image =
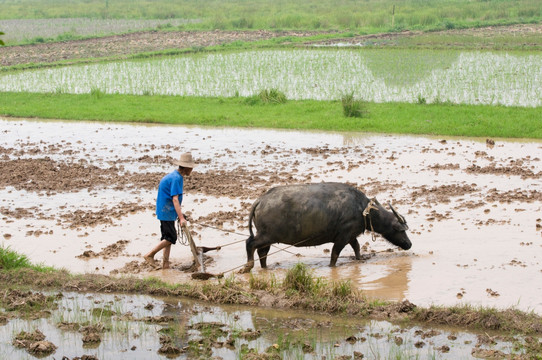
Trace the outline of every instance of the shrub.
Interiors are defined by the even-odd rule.
[[[361,99],[355,99],[353,93],[351,93],[342,96],[341,100],[343,109],[344,116],[349,117],[355,117],[362,118],[368,114],[366,107],[366,102]]]

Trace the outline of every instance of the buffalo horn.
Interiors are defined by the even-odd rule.
[[[404,217],[397,212],[393,207],[389,201],[388,204],[390,208],[400,223],[407,226],[407,223]]]

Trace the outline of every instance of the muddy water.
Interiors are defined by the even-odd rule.
[[[43,359],[76,358],[85,355],[103,359],[163,359],[165,355],[159,355],[163,334],[168,334],[173,340],[173,345],[183,352],[170,358],[186,359],[195,358],[208,358],[237,359],[250,348],[257,353],[262,353],[271,348],[285,359],[321,359],[323,355],[330,359],[363,354],[365,358],[380,359],[395,358],[398,353],[400,358],[439,359],[473,359],[472,350],[512,353],[513,339],[503,339],[496,337],[493,344],[483,343],[483,339],[492,335],[463,332],[459,329],[443,328],[426,329],[418,326],[404,328],[385,321],[354,321],[350,318],[322,316],[298,312],[236,306],[215,306],[183,300],[132,295],[86,294],[65,292],[61,298],[56,300],[58,308],[51,311],[50,317],[31,320],[13,319],[0,328],[0,357],[12,359],[35,359],[26,350],[12,345],[13,338],[22,331],[29,333],[39,330],[47,340],[57,347],[55,352]],[[88,324],[102,330],[94,332],[100,341],[84,342],[84,329]],[[206,337],[212,339],[212,346],[205,348],[201,344]],[[215,328],[221,331],[209,334],[209,330]]]
[[[185,194],[183,206],[193,219],[190,225],[198,246],[230,245],[209,254],[213,261],[206,267],[207,272],[233,274],[246,260],[243,241],[247,234],[248,206],[270,186],[283,183],[333,181],[353,183],[383,203],[390,201],[407,218],[413,247],[408,251],[398,250],[378,236],[374,242],[368,233],[359,237],[368,258],[363,261],[354,261],[352,248],[344,248],[336,268],[328,268],[331,245],[281,250],[285,245],[272,246],[268,270],[261,270],[258,263],[252,273],[279,277],[299,261],[310,266],[316,274],[334,280],[349,279],[369,296],[398,300],[407,299],[418,305],[464,303],[542,311],[542,237],[541,206],[542,142],[516,141],[456,138],[239,129],[60,122],[0,119],[0,161],[48,158],[56,164],[69,163],[106,169],[115,166],[124,171],[158,177],[172,170],[166,160],[190,150],[201,163],[192,175],[203,181],[207,173],[215,182],[213,190],[192,189]],[[118,178],[111,177],[111,186],[75,188],[33,191],[31,185],[40,179],[23,177],[0,188],[0,209],[2,213],[0,236],[2,244],[27,255],[32,261],[65,268],[75,272],[114,273],[132,261],[140,262],[142,254],[158,241],[159,225],[153,214],[156,188],[119,182]],[[172,250],[173,269],[150,271],[152,275],[174,282],[191,278],[181,267],[192,264],[189,249],[178,244]],[[107,209],[100,221],[71,223],[67,220],[78,210],[93,213]],[[110,252],[103,250],[121,240],[126,241],[121,250]],[[130,272],[148,276],[149,270],[135,265]],[[135,203],[144,205],[145,209],[129,212]],[[80,255],[89,250],[102,255],[86,257]],[[234,275],[247,280],[249,275]],[[226,187],[218,192],[221,181]],[[227,233],[212,227],[233,231]]]

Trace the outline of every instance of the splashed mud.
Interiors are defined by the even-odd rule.
[[[355,261],[351,247],[344,248],[336,268],[328,268],[331,246],[296,248],[279,244],[271,248],[267,271],[256,265],[254,273],[279,277],[299,261],[304,262],[319,275],[333,280],[348,279],[369,296],[398,300],[408,299],[419,305],[465,303],[542,311],[541,258],[542,234],[540,181],[542,165],[539,155],[542,143],[534,141],[507,141],[499,139],[466,139],[364,134],[163,126],[129,125],[0,119],[2,134],[0,145],[0,216],[3,222],[0,232],[3,245],[27,255],[32,261],[80,272],[150,274],[172,282],[190,280],[191,252],[179,242],[172,249],[172,269],[155,269],[145,264],[142,257],[159,239],[159,225],[153,213],[157,184],[162,176],[174,169],[168,162],[184,151],[191,151],[200,164],[186,181],[183,208],[190,218],[190,227],[197,246],[221,246],[221,250],[206,253],[212,260],[205,269],[211,273],[228,275],[244,265],[246,257],[244,241],[248,235],[248,212],[253,201],[272,186],[283,184],[329,181],[349,182],[383,203],[390,201],[408,220],[413,248],[401,252],[379,237],[373,242],[368,234],[359,237],[365,260]]]

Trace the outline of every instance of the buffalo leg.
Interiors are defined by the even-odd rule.
[[[330,267],[334,267],[335,266],[340,253],[344,247],[346,245],[341,243],[336,242],[332,248],[331,254]]]
[[[260,264],[262,268],[266,268],[267,267],[266,263],[267,259],[267,255],[270,249],[270,246],[266,246],[258,249],[257,250],[259,256]]]
[[[354,251],[356,260],[361,260],[360,245],[356,237],[348,243],[350,244]]]
[[[256,249],[254,246],[254,237],[250,236],[246,241],[247,261],[246,265],[240,270],[239,269],[239,273],[248,273],[254,266],[254,252]]]

